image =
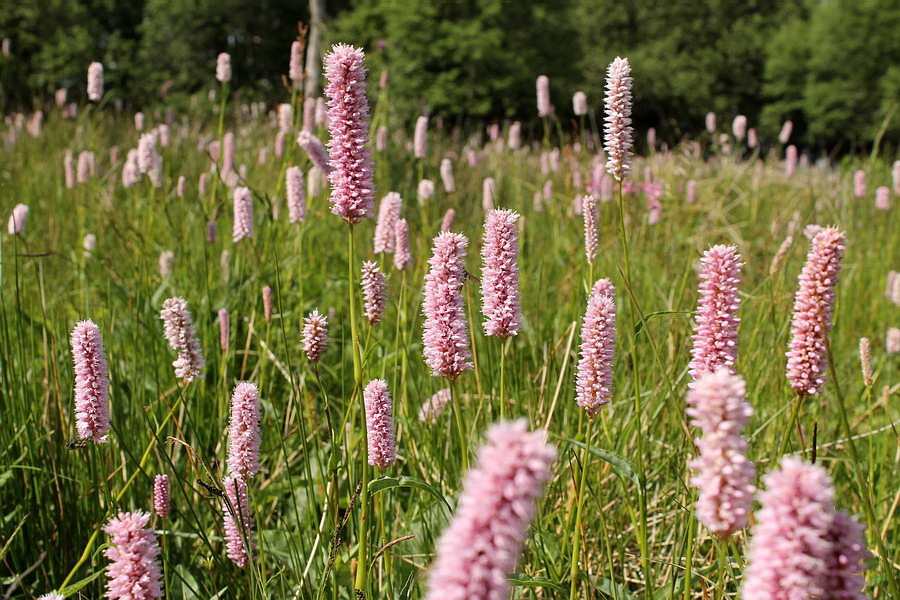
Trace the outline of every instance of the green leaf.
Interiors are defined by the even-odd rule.
[[[621,477],[625,477],[629,479],[640,488],[640,484],[636,472],[636,466],[628,459],[611,452],[591,446],[590,453],[610,464],[614,472]],[[564,436],[556,436],[560,439],[566,441],[579,448],[584,449],[585,444]]]
[[[689,315],[693,314],[693,311],[655,311],[657,312],[650,313],[644,316],[634,327],[634,333],[636,337],[645,327],[645,323],[653,317],[665,315]]]
[[[452,513],[452,509],[442,494],[432,486],[418,478],[407,476],[399,477],[383,477],[370,481],[368,488],[370,493],[373,494],[392,488],[401,487],[415,488],[427,492],[442,503],[447,508],[448,513]]]
[[[102,569],[58,591],[59,593],[65,597],[72,596],[77,592],[104,574],[104,570]]]
[[[519,573],[510,575],[506,579],[515,587],[546,587],[565,594],[567,590],[557,583],[545,577],[528,575]]]

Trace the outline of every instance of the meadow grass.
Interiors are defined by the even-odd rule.
[[[0,237],[0,563],[4,598],[31,598],[65,584],[67,597],[101,597],[104,535],[91,536],[118,510],[150,510],[154,475],[165,472],[171,480],[172,513],[153,522],[161,540],[167,597],[178,599],[239,598],[352,598],[356,555],[367,556],[371,598],[420,598],[437,538],[448,523],[464,478],[463,455],[472,462],[487,426],[501,417],[501,356],[505,415],[545,429],[560,453],[513,580],[515,598],[558,598],[569,592],[574,497],[583,465],[586,473],[578,589],[580,598],[649,599],[735,597],[741,582],[749,531],[742,531],[718,547],[693,515],[687,462],[695,452],[684,409],[698,258],[713,243],[735,244],[744,258],[738,372],[746,379],[754,416],[746,431],[759,476],[773,468],[782,454],[800,454],[825,466],[836,484],[839,506],[864,518],[873,554],[866,591],[874,598],[889,598],[897,576],[900,473],[896,411],[898,356],[885,354],[885,330],[897,324],[897,310],[883,294],[888,269],[900,267],[900,227],[874,205],[874,187],[889,183],[889,167],[874,160],[866,165],[872,198],[853,198],[851,170],[802,167],[792,178],[774,158],[715,154],[702,161],[691,144],[636,160],[636,175],[648,165],[664,188],[661,222],[650,226],[642,194],[600,204],[600,254],[591,268],[584,258],[582,218],[573,215],[573,164],[588,178],[592,154],[564,145],[560,170],[544,175],[539,167],[540,146],[514,151],[467,140],[483,157],[477,166],[468,164],[459,132],[431,132],[427,159],[413,160],[404,132],[395,130],[388,148],[374,153],[378,199],[391,190],[402,194],[414,263],[405,273],[372,252],[372,219],[356,226],[350,264],[357,278],[364,258],[379,260],[388,277],[386,318],[376,329],[359,320],[362,384],[383,376],[393,396],[398,459],[388,470],[371,472],[368,553],[359,553],[358,517],[365,440],[361,404],[355,397],[348,282],[347,225],[329,212],[327,185],[309,198],[306,222],[289,225],[283,195],[284,168],[298,164],[308,176],[309,160],[289,135],[285,156],[257,164],[257,148],[272,145],[276,129],[267,119],[224,115],[224,128],[236,132],[238,164],[246,164],[254,202],[254,235],[236,244],[231,242],[231,193],[219,182],[216,194],[198,195],[197,178],[211,164],[196,142],[222,132],[214,117],[184,116],[172,126],[172,145],[163,150],[166,185],[154,189],[146,178],[128,190],[118,182],[126,150],[138,143],[130,119],[105,108],[66,121],[52,112],[39,138],[23,134],[0,150],[0,204],[4,218],[19,201],[31,207],[24,235]],[[433,426],[416,420],[421,403],[447,384],[423,364],[421,294],[427,257],[446,208],[458,211],[453,229],[470,237],[467,270],[478,275],[483,221],[481,194],[484,177],[496,179],[495,205],[520,212],[522,330],[505,343],[482,335],[478,282],[464,285],[476,368],[454,383],[453,402]],[[831,341],[834,365],[824,392],[798,402],[784,374],[793,292],[808,246],[801,229],[808,224],[835,225],[848,234]],[[224,555],[221,497],[230,392],[243,379],[258,383],[262,404],[262,470],[249,485],[259,547],[250,569],[238,570]],[[579,329],[590,284],[607,276],[617,285],[618,333],[614,399],[595,420],[589,454],[583,451],[588,421],[573,400]],[[66,447],[75,437],[70,332],[76,321],[90,318],[100,326],[110,364],[112,429],[108,444]],[[173,295],[187,299],[207,360],[204,379],[185,385],[175,379],[158,312],[164,299]],[[298,343],[304,315],[316,308],[329,316],[329,343],[316,370]],[[71,190],[64,186],[63,155],[67,149],[97,153],[100,174]],[[859,337],[872,339],[875,385],[863,385],[857,353]],[[229,348],[221,351],[215,313],[224,306],[232,316]],[[457,191],[444,192],[437,167],[444,156],[452,157]],[[435,181],[437,194],[423,206],[416,202],[416,185],[423,176]],[[770,273],[770,265],[793,222],[794,241],[783,262]],[[622,217],[630,252],[629,287],[617,232]],[[264,321],[261,291],[268,284],[275,293],[274,317]],[[531,198],[552,179],[554,194],[537,213]],[[162,278],[157,261],[165,249],[175,253],[173,272]],[[698,202],[686,204],[683,189],[688,178],[698,181]],[[216,242],[205,241],[208,220],[219,224]],[[179,174],[189,181],[184,199],[174,193]],[[97,235],[96,251],[81,249],[86,233]],[[119,145],[119,163],[109,164],[108,150]],[[795,405],[798,428],[788,427]],[[546,128],[545,141],[561,130]]]

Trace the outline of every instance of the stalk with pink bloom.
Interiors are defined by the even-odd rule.
[[[110,545],[103,551],[110,564],[106,569],[107,585],[106,598],[116,600],[156,600],[163,597],[162,578],[159,562],[160,552],[157,539],[153,529],[148,527],[150,516],[144,512],[121,512],[114,516],[102,530],[110,536]]]
[[[293,166],[287,169],[285,177],[287,202],[289,214],[289,222],[293,224],[305,221],[306,215],[306,204],[303,174],[299,167]]]
[[[366,433],[368,449],[368,464],[384,469],[394,463],[396,459],[396,450],[394,434],[392,399],[388,387],[387,382],[381,379],[376,379],[369,382],[363,391],[366,419]]]
[[[248,479],[260,471],[259,455],[260,449],[260,425],[259,393],[256,384],[248,382],[239,382],[232,393],[229,432],[228,455],[228,469],[229,475],[243,479]]]
[[[233,198],[233,242],[236,243],[244,239],[251,238],[253,234],[253,214],[252,197],[249,188],[245,187],[238,187],[234,189]]]
[[[546,434],[542,431],[529,432],[524,420],[494,424],[487,432],[487,441],[478,452],[478,464],[467,475],[454,518],[437,542],[436,558],[429,571],[425,600],[495,600],[509,597],[507,576],[515,567],[536,510],[535,503],[541,495],[556,456],[555,448],[546,442]]]
[[[413,148],[415,158],[419,159],[423,159],[426,157],[427,149],[427,141],[428,119],[426,116],[419,116],[415,126]]]
[[[400,194],[393,192],[389,192],[380,202],[377,222],[374,237],[374,251],[376,254],[385,253],[393,253],[395,249],[395,237],[394,230],[396,222],[400,217],[402,202]]]
[[[164,474],[160,474],[155,477],[153,491],[154,509],[157,515],[160,519],[164,519],[168,516],[170,509],[170,498],[169,477]]]
[[[98,103],[102,98],[104,91],[104,69],[102,64],[98,62],[91,62],[88,68],[87,77],[87,91],[88,97],[91,102]]]
[[[228,477],[223,480],[224,493],[223,508],[224,540],[226,544],[226,553],[229,559],[239,568],[246,569],[249,565],[255,547],[253,517],[249,504],[249,497],[247,491],[247,483],[240,477]]]
[[[689,366],[689,374],[695,381],[703,372],[714,372],[723,367],[733,374],[737,355],[738,326],[741,320],[736,315],[740,302],[738,291],[742,266],[741,257],[734,246],[717,245],[704,252],[701,262],[700,283],[699,287],[700,297],[697,310],[696,323],[693,334],[692,359]]]
[[[326,316],[320,314],[316,308],[305,319],[303,330],[303,347],[308,359],[315,364],[317,363],[325,349],[327,341],[328,325]]]
[[[412,263],[412,256],[410,248],[408,223],[406,219],[400,217],[395,224],[394,231],[395,242],[394,265],[395,269],[403,271],[409,268]]]
[[[382,319],[387,298],[384,275],[380,270],[376,262],[370,261],[365,261],[362,266],[361,279],[361,285],[364,302],[364,314],[369,324],[374,327],[378,325]]]
[[[187,309],[187,303],[184,299],[176,297],[167,299],[163,304],[160,315],[164,325],[164,334],[171,347],[178,353],[177,359],[173,363],[176,377],[190,382],[198,378],[202,378],[202,370],[205,363],[190,313]]]
[[[72,332],[71,337],[75,377],[75,402],[76,424],[79,439],[105,444],[110,426],[110,417],[108,403],[109,385],[107,364],[103,342],[98,325],[89,320],[77,322]]]

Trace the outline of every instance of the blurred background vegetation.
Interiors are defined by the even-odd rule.
[[[615,55],[629,56],[634,67],[637,129],[656,128],[660,138],[671,142],[702,130],[705,112],[716,111],[724,128],[735,114],[745,114],[764,140],[773,140],[784,119],[795,123],[793,141],[818,151],[851,152],[866,149],[879,137],[896,149],[900,125],[900,6],[896,0],[373,0],[324,0],[324,44],[342,41],[366,46],[373,80],[385,69],[390,73],[389,99],[393,110],[407,117],[423,111],[457,124],[509,118],[536,119],[534,83],[537,74],[548,74],[557,115],[565,123],[572,117],[571,94],[583,89],[595,111],[601,101],[605,67]],[[67,87],[70,100],[84,99],[86,66],[95,59],[105,64],[107,94],[137,110],[150,108],[167,94],[170,101],[212,88],[215,56],[224,51],[233,54],[234,88],[242,97],[284,102],[289,45],[298,35],[298,22],[309,23],[309,0],[4,0],[0,5],[0,36],[10,40],[10,55],[0,57],[3,110],[32,110],[51,102],[54,90]]]

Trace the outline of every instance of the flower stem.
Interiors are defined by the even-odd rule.
[[[590,457],[590,447],[593,428],[593,418],[588,416],[585,444],[582,454],[580,479],[576,503],[576,515],[574,527],[572,535],[572,544],[570,566],[570,600],[574,600],[577,598],[578,568],[578,561],[581,544],[581,534],[582,520],[586,482],[587,464]]]

